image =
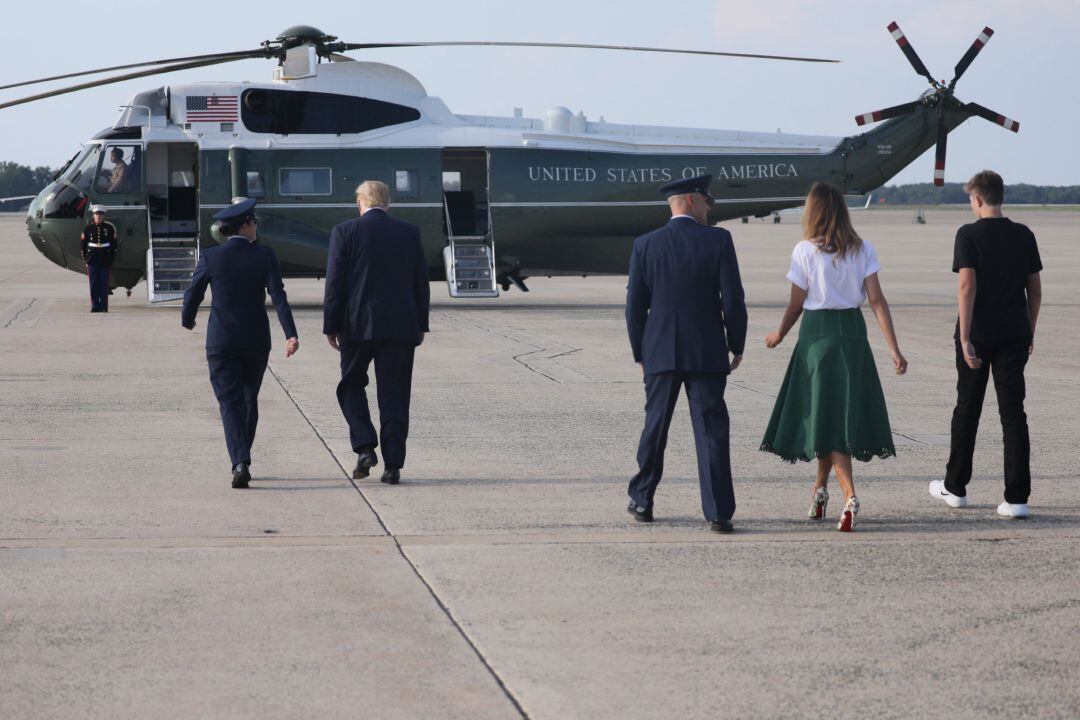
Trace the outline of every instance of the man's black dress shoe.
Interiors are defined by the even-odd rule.
[[[709,529],[714,532],[723,533],[729,533],[733,532],[734,528],[732,521],[729,519],[719,519],[710,521],[709,525]]]
[[[358,459],[352,475],[353,479],[363,479],[368,477],[371,468],[378,464],[378,459],[373,449],[368,448],[358,453]]]
[[[397,485],[400,481],[400,472],[398,468],[393,468],[387,467],[384,472],[381,478],[381,482],[392,485]]]
[[[634,516],[635,520],[648,523],[653,521],[653,514],[651,508],[647,508],[637,505],[635,502],[631,501],[626,509],[628,513]]]
[[[233,468],[231,488],[238,489],[248,488],[251,477],[248,465],[244,463],[239,463]]]

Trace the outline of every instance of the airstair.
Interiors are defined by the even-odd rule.
[[[146,259],[146,273],[148,300],[153,303],[182,299],[185,290],[191,285],[192,277],[198,261],[200,249],[198,236],[187,233],[177,236],[170,234],[156,234],[151,230]],[[153,223],[148,221],[148,227],[153,229]]]
[[[452,211],[449,199],[444,193],[444,207],[448,242],[442,251],[449,293],[452,298],[492,298],[500,296],[496,280],[494,243],[489,211],[483,210],[485,222],[470,222],[461,220],[461,215]],[[455,234],[454,215],[458,217],[457,227],[464,230],[463,234]]]

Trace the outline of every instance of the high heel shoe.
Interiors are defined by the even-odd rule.
[[[808,518],[815,520],[824,520],[829,498],[827,488],[821,487],[816,490],[813,497],[811,505],[808,512]]]
[[[846,503],[842,512],[837,528],[840,532],[849,532],[853,531],[855,524],[855,518],[859,511],[860,505],[858,498],[853,495]]]

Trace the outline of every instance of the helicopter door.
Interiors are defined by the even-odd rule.
[[[484,148],[455,148],[444,150],[442,156],[443,173],[444,229],[448,242],[444,250],[444,262],[450,297],[497,297],[499,293],[497,284],[493,236],[488,203],[488,154]]]
[[[193,143],[151,143],[146,150],[147,201],[149,236],[149,246],[147,252],[147,271],[148,297],[151,302],[180,299],[189,285],[197,262],[199,250],[198,221],[198,145]]]

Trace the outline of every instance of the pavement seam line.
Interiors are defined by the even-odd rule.
[[[443,614],[478,659],[505,697],[524,720],[532,720],[523,705],[468,633],[454,616],[447,605],[440,597],[413,561],[405,552],[398,539],[390,530],[381,516],[341,462],[272,367],[268,363],[268,369],[272,377],[324,447],[332,459],[370,510],[385,533],[392,541],[400,557],[404,560],[427,591]]]

